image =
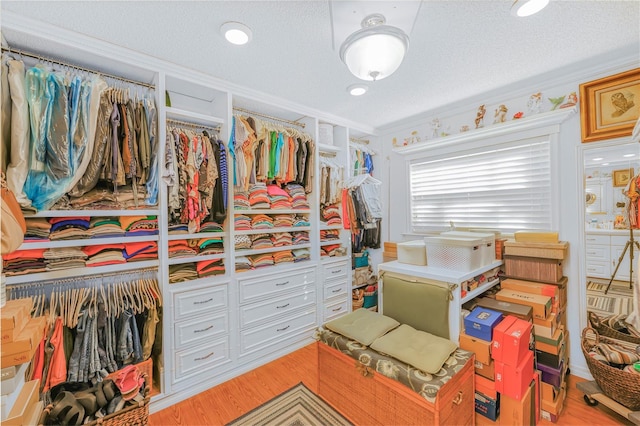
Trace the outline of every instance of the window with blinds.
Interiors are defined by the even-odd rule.
[[[519,230],[550,229],[552,224],[551,203],[551,175],[550,142],[548,137],[539,137],[500,144],[431,155],[410,161],[411,228],[415,233],[441,231],[453,225],[459,228],[492,228],[507,234]]]

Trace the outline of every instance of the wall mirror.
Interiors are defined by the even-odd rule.
[[[631,240],[631,231],[635,240],[640,240],[640,229],[631,230],[629,220],[629,199],[627,190],[629,181],[640,173],[640,143],[631,143],[627,140],[607,141],[592,147],[585,147],[583,152],[585,228],[586,302],[586,309],[602,316],[613,314],[629,314],[633,309],[633,301],[632,286],[637,285],[637,268],[640,251],[635,244],[626,244]],[[634,262],[629,261],[633,250]]]

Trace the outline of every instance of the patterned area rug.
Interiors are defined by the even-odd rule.
[[[228,424],[228,426],[251,426],[255,425],[268,426],[316,426],[339,425],[353,425],[327,403],[308,389],[305,384],[301,383],[297,385]]]
[[[600,315],[621,314],[629,314],[633,308],[633,300],[632,289],[629,289],[629,281],[620,281],[614,280],[607,294],[603,294],[609,281],[598,281],[592,280],[587,283],[587,308]]]

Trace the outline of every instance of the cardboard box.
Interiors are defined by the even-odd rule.
[[[502,313],[481,307],[476,307],[471,313],[464,318],[465,332],[467,335],[479,338],[491,342],[493,329],[501,320],[503,316]]]
[[[511,315],[526,321],[532,321],[533,317],[533,311],[531,306],[497,300],[493,298],[483,297],[476,300],[477,305],[503,313],[503,316]]]
[[[480,362],[486,364],[490,363],[491,357],[491,347],[492,343],[488,341],[478,338],[470,336],[463,332],[461,332],[459,336],[459,348],[470,351],[475,353],[475,359]]]
[[[558,397],[553,401],[551,402],[543,400],[541,402],[541,411],[540,409],[541,416],[544,420],[549,421],[556,424],[560,416],[564,407],[564,401],[566,397],[566,388],[564,385],[560,390]]]
[[[533,412],[535,409],[534,386],[535,386],[532,380],[527,387],[521,399],[515,399],[503,394],[501,395],[500,404],[500,415],[499,419],[501,425],[510,426],[529,426],[535,424],[535,416]]]
[[[3,343],[1,347],[1,356],[4,357],[24,352],[28,352],[38,345],[42,339],[44,334],[44,326],[46,323],[44,316],[39,318],[34,318],[30,319],[25,327],[14,338],[12,342]]]
[[[1,343],[11,343],[28,322],[30,318],[30,313],[32,305],[32,298],[23,298],[7,301],[0,311],[0,325]]]
[[[533,257],[511,256],[504,254],[505,274],[510,277],[520,279],[554,283],[560,281],[563,275],[562,260],[552,259],[546,259]]]
[[[534,394],[534,412],[532,416],[535,420],[535,424],[539,423],[540,418],[541,396],[540,394],[541,374],[540,372],[536,370],[533,377],[534,382],[534,386],[533,390]]]
[[[552,283],[547,284],[558,286],[559,304],[559,309],[561,310],[566,308],[567,304],[567,290],[568,278],[563,276],[558,282]]]
[[[556,387],[561,387],[563,383],[566,370],[566,363],[563,359],[558,368],[555,368],[538,363],[537,368],[541,373],[541,380],[546,383],[550,384]]]
[[[16,374],[12,377],[7,379],[3,379],[0,383],[0,394],[3,398],[7,395],[13,393],[17,389],[24,385],[25,381],[25,376],[27,368],[30,363],[25,363],[18,366]]]
[[[557,354],[550,353],[543,351],[537,350],[535,351],[538,364],[543,364],[550,367],[555,368],[559,368],[561,363],[565,358],[566,352],[567,354],[566,347],[567,347],[566,342],[563,342]]]
[[[549,316],[545,319],[534,318],[533,325],[533,331],[535,335],[544,337],[552,339],[557,329],[558,325],[558,319],[557,314],[552,312]]]
[[[475,395],[475,412],[493,421],[496,421],[499,415],[500,406],[499,401],[500,394],[496,394],[496,397],[494,398],[487,396],[480,392],[476,390]]]
[[[492,358],[497,361],[512,365],[517,365],[530,351],[532,323],[522,320],[512,316],[506,316],[503,320],[494,330],[494,338],[492,344]]]
[[[474,363],[475,371],[476,374],[493,381],[495,380],[495,363],[492,359],[489,364],[484,364],[476,360]]]
[[[541,400],[550,403],[554,403],[557,399],[559,395],[561,388],[558,388],[550,384],[543,382],[540,383],[541,395]]]
[[[37,349],[37,346],[29,350],[15,354],[4,356],[1,357],[0,362],[0,367],[2,368],[19,365],[25,363],[30,362],[32,359],[36,349]]]
[[[20,426],[26,423],[32,415],[32,411],[37,407],[37,403],[39,399],[39,388],[40,380],[33,380],[26,383],[21,390],[13,406],[9,412],[8,417],[2,422],[3,426]]]
[[[475,390],[490,398],[495,399],[497,398],[498,393],[495,386],[495,382],[475,373],[474,377],[475,385]]]
[[[558,243],[559,241],[557,232],[545,231],[547,232],[539,231],[516,231],[514,234],[514,238],[516,242],[544,243]]]
[[[552,298],[552,305],[557,302],[559,302],[559,287],[551,284],[540,283],[532,281],[509,278],[501,281],[501,289],[508,289],[522,292],[547,296]]]
[[[534,373],[533,352],[528,350],[528,353],[516,367],[499,361],[495,361],[495,376],[496,390],[500,393],[508,396],[517,400],[521,399],[529,386]]]
[[[566,257],[568,246],[567,242],[548,243],[536,242],[506,241],[504,245],[505,249],[504,254],[509,255],[557,259],[563,259]]]
[[[536,336],[534,333],[535,349],[540,350],[549,353],[557,355],[560,353],[561,347],[565,341],[566,331],[562,326],[559,326],[551,339],[547,338],[543,336]]]
[[[514,303],[524,304],[532,307],[533,311],[533,317],[536,318],[546,319],[551,311],[551,298],[547,296],[538,295],[527,293],[519,292],[507,289],[501,289],[496,295],[496,299]]]

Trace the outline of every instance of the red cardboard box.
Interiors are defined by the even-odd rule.
[[[533,355],[533,351],[528,351],[528,353],[517,366],[512,366],[495,360],[495,376],[496,390],[502,394],[518,400],[522,398],[530,384],[534,372]]]
[[[490,352],[492,343],[479,338],[473,337],[461,332],[459,336],[459,345],[461,349],[467,350],[475,353],[475,359],[480,362],[484,364],[489,364],[491,360],[491,356]]]
[[[532,413],[535,409],[534,386],[534,382],[530,381],[525,390],[522,398],[518,399],[512,398],[505,394],[501,394],[500,403],[500,418],[499,416],[500,425],[511,426],[529,426],[535,424],[535,417]],[[532,375],[529,375],[529,379],[531,379]]]
[[[493,359],[507,364],[516,365],[526,356],[530,349],[532,324],[529,322],[513,317],[507,316],[494,330],[494,339],[492,343],[493,355]],[[501,325],[506,322],[504,327]]]
[[[489,364],[484,364],[476,360],[474,364],[475,369],[475,373],[492,381],[494,380],[495,376],[495,363],[492,359]]]

